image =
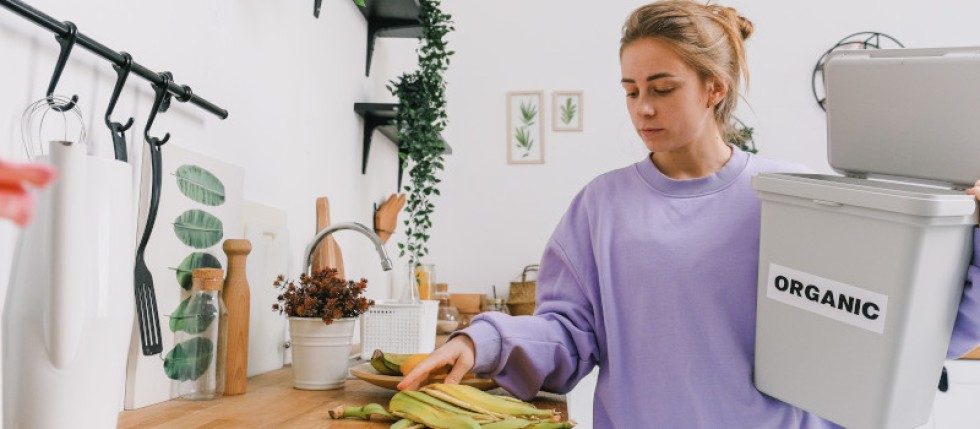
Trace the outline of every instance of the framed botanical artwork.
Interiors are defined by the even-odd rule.
[[[583,127],[583,93],[580,91],[557,91],[553,93],[553,103],[552,107],[553,117],[553,131],[582,131]]]
[[[543,91],[514,91],[507,94],[507,134],[508,149],[507,154],[509,164],[539,164],[544,163],[544,128],[542,124]]]

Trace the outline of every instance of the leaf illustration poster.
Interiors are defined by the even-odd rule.
[[[544,152],[543,101],[543,91],[516,91],[507,93],[507,120],[508,164],[539,164],[544,162]]]
[[[145,253],[146,262],[151,272],[156,296],[163,342],[163,353],[152,356],[143,356],[140,347],[139,331],[135,321],[128,364],[125,409],[139,408],[168,400],[177,396],[177,380],[198,376],[205,368],[200,366],[213,358],[209,353],[197,353],[188,360],[188,350],[214,352],[197,344],[175,344],[175,331],[187,329],[171,322],[170,315],[201,307],[198,302],[190,301],[191,271],[196,268],[226,268],[227,260],[221,246],[226,238],[242,238],[242,211],[244,172],[241,168],[182,148],[171,142],[161,148],[163,169],[159,209]],[[145,227],[150,188],[149,158],[143,164],[138,238]],[[187,366],[188,361],[198,366]]]
[[[582,131],[583,127],[583,97],[581,91],[557,91],[553,93],[552,115],[553,119],[552,124],[553,131]]]

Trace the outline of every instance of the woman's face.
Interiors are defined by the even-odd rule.
[[[688,147],[692,143],[708,143],[717,139],[718,131],[713,114],[713,107],[720,101],[723,94],[715,86],[702,81],[694,70],[664,42],[654,38],[643,38],[625,45],[621,52],[622,85],[625,90],[628,110],[635,128],[649,150],[653,152],[669,152]]]

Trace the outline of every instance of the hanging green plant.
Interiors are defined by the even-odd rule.
[[[192,200],[210,206],[221,206],[225,201],[225,189],[223,183],[209,171],[201,167],[194,165],[183,165],[177,169],[175,175],[179,190],[186,196]]]
[[[736,117],[733,116],[728,138],[728,142],[746,152],[753,153],[753,154],[758,153],[758,149],[755,147],[755,143],[753,138],[754,128],[747,125]]]
[[[445,146],[440,134],[448,124],[446,110],[444,74],[448,67],[450,57],[455,52],[447,50],[446,35],[453,30],[451,16],[440,11],[440,0],[419,0],[420,12],[419,18],[423,33],[418,52],[419,70],[404,74],[389,84],[388,89],[399,101],[395,119],[401,144],[400,152],[403,168],[409,169],[410,184],[403,187],[407,194],[405,228],[406,242],[398,244],[401,256],[409,255],[409,264],[415,266],[428,252],[429,231],[432,225],[430,217],[435,207],[431,198],[439,195],[437,171],[444,169],[443,158]]]
[[[219,242],[223,236],[223,225],[220,219],[202,210],[193,209],[185,212],[178,217],[174,222],[174,230],[176,235],[184,244],[197,249],[204,249],[212,246]]]

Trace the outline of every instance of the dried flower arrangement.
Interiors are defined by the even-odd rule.
[[[336,319],[358,316],[368,310],[375,302],[361,296],[367,287],[367,279],[362,279],[358,282],[348,281],[338,276],[337,269],[330,268],[314,272],[312,276],[305,273],[301,274],[298,283],[287,279],[280,274],[272,285],[283,292],[277,297],[278,302],[272,305],[273,310],[290,317],[320,317],[324,323],[329,325]]]

